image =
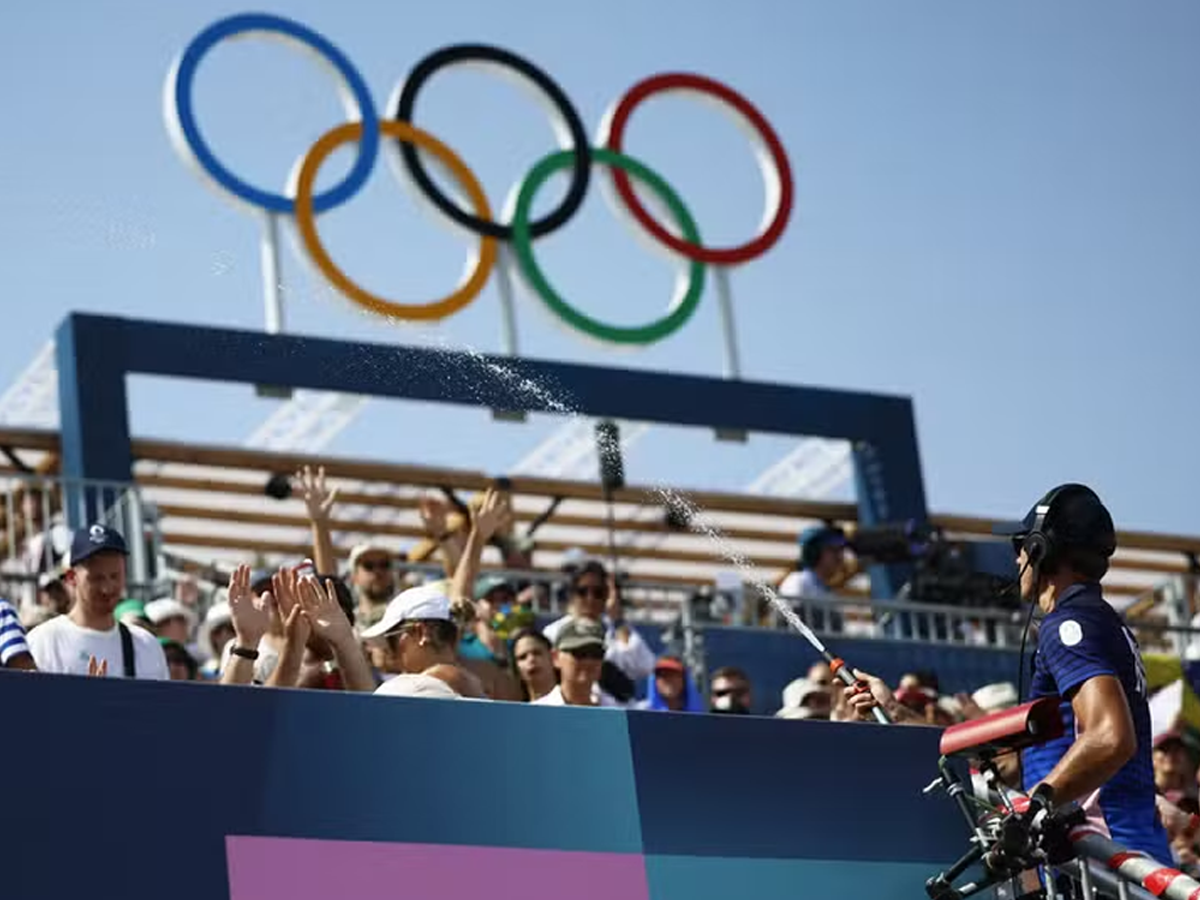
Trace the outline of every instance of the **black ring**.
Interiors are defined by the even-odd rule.
[[[412,115],[418,91],[434,72],[446,66],[467,61],[483,61],[508,67],[532,83],[544,93],[558,109],[570,133],[575,156],[570,185],[561,203],[545,216],[530,223],[531,237],[538,238],[557,230],[569,220],[582,204],[589,186],[592,158],[590,142],[581,118],[570,100],[554,80],[540,68],[511,52],[491,45],[459,44],[442,48],[431,53],[414,66],[400,91],[393,119],[414,125]],[[512,225],[482,219],[462,209],[437,186],[422,163],[417,148],[408,142],[399,142],[402,157],[409,174],[424,193],[443,213],[471,232],[506,241],[512,238]]]

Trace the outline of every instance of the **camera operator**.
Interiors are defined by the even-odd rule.
[[[995,527],[994,533],[1010,535],[1017,554],[1022,599],[1038,605],[1043,613],[1033,659],[1031,688],[1026,698],[1061,697],[1067,736],[1023,752],[1023,785],[1031,795],[1031,806],[1049,809],[1074,801],[1119,844],[1168,864],[1171,858],[1167,836],[1156,809],[1150,717],[1144,669],[1136,641],[1112,606],[1103,599],[1100,583],[1117,543],[1112,517],[1094,491],[1080,484],[1066,484],[1052,490],[1031,509],[1023,521]]]
[[[799,535],[799,553],[796,570],[785,576],[778,586],[779,595],[792,605],[804,605],[805,601],[825,601],[834,599],[833,587],[845,565],[846,534],[839,528],[827,524],[807,529]],[[806,610],[806,618],[817,631],[843,632],[843,616],[830,608],[826,625],[826,606],[819,605]]]

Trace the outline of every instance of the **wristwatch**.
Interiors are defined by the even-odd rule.
[[[231,655],[240,657],[252,661],[256,661],[259,656],[259,650],[235,646],[231,649]]]

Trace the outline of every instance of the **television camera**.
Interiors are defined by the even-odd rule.
[[[940,528],[902,522],[875,526],[860,527],[847,537],[847,545],[862,563],[870,565],[911,564],[914,573],[897,598],[928,604],[1016,609],[1019,604],[1015,592],[1009,589],[1015,584],[1018,573],[1010,542],[1003,540],[968,540],[947,538]]]

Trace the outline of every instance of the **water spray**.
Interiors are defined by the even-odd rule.
[[[758,585],[774,608],[800,635],[806,639],[829,664],[832,674],[847,686],[852,687],[859,692],[866,692],[870,690],[869,685],[864,681],[857,678],[843,660],[832,653],[794,610],[767,585]],[[881,706],[877,704],[871,709],[875,719],[881,724],[891,724],[891,719]]]
[[[659,488],[655,491],[669,504],[675,504],[685,509],[690,527],[714,543],[723,557],[741,571],[762,594],[781,617],[798,633],[807,640],[829,665],[833,675],[849,687],[855,688],[857,692],[869,692],[869,685],[864,681],[855,677],[852,670],[843,660],[832,653],[792,607],[767,583],[751,575],[752,568],[746,557],[731,546],[725,536],[713,525],[703,522],[698,515],[700,509],[685,497],[670,489]],[[878,703],[872,710],[875,719],[881,724],[892,724],[891,719]]]

